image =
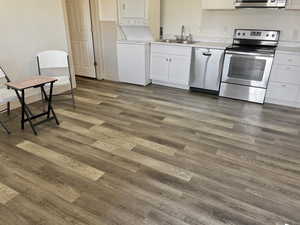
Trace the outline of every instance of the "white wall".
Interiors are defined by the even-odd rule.
[[[119,81],[118,75],[117,52],[117,41],[118,35],[117,22],[118,18],[117,7],[117,0],[99,0],[100,14],[99,18],[100,18],[101,33],[102,39],[102,50],[103,60],[102,77],[107,80]]]
[[[27,76],[31,76],[37,73],[35,56],[40,51],[51,49],[67,50],[68,48],[65,29],[63,9],[61,0],[0,0],[0,54],[0,63],[9,74],[13,80],[22,79]]]
[[[201,0],[161,0],[161,23],[164,28],[164,34],[171,36],[176,34],[180,34],[181,26],[184,25],[186,26],[186,31],[195,35],[199,35],[199,30],[202,18],[201,7]]]
[[[103,21],[117,21],[117,1],[115,0],[99,0],[100,12],[100,20]]]
[[[229,41],[232,37],[234,28],[248,28],[271,29],[277,29],[282,31],[281,41],[300,41],[300,15],[300,11],[287,10],[259,9],[222,10],[210,11],[202,10],[201,4],[201,0],[162,0],[162,24],[164,27],[165,33],[167,37],[180,33],[180,25],[186,25],[189,31],[197,38],[203,38],[207,39],[212,38],[228,38]]]

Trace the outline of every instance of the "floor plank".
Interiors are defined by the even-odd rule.
[[[18,192],[17,192],[9,187],[1,183],[0,184],[0,203],[4,205],[5,204],[7,203],[18,195]]]
[[[33,143],[28,141],[25,141],[17,145],[17,147],[25,151],[33,154],[39,157],[43,158],[60,166],[71,170],[83,176],[95,181],[102,177],[104,174],[104,172],[96,169],[80,162],[72,159],[63,155],[57,153],[51,150],[39,145]]]
[[[20,130],[20,109],[12,111],[11,118],[7,123],[13,134],[9,136],[0,131],[0,225],[54,225],[243,225],[300,225],[300,110],[291,108],[267,104],[261,105],[222,98],[215,96],[155,85],[144,87],[119,83],[78,78],[78,87],[75,92],[77,105],[74,109],[71,101],[55,101],[54,106],[61,124],[58,128],[52,121],[38,127],[39,136],[32,135],[27,124],[24,131]],[[41,109],[41,103],[30,104],[35,112]]]

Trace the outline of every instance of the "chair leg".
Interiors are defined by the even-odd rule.
[[[70,84],[72,97],[73,105],[74,110],[76,107],[74,94],[73,81],[71,70],[70,61],[70,56],[67,57],[68,65],[69,78]]]
[[[11,111],[10,102],[8,102],[7,105],[7,115],[9,116]]]
[[[0,119],[0,124],[4,129],[7,133],[8,134],[10,134],[10,131],[8,129]]]
[[[45,102],[43,93],[41,90],[41,97],[43,108],[43,112],[45,112],[46,111],[45,106]]]
[[[76,107],[75,100],[74,91],[72,87],[71,92],[73,104],[73,108],[75,109]]]

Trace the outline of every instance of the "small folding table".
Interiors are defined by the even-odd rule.
[[[35,76],[23,81],[11,82],[10,82],[6,84],[7,86],[15,91],[18,98],[22,107],[22,115],[21,124],[22,130],[24,130],[24,126],[26,122],[30,122],[29,123],[35,135],[37,135],[37,131],[36,131],[35,127],[43,123],[50,121],[54,119],[55,120],[57,125],[59,125],[59,122],[53,109],[52,104],[53,84],[58,80],[55,78],[44,76]],[[48,104],[48,110],[39,114],[35,115],[32,112],[29,108],[25,101],[25,90],[26,90],[31,88],[41,88],[41,92],[44,97],[44,98]],[[34,124],[33,121],[34,120],[44,116],[47,118]],[[46,85],[50,85],[50,91],[48,96],[46,92],[45,87]],[[52,117],[51,115],[52,112]]]

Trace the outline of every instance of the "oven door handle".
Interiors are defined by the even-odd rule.
[[[226,54],[239,55],[254,56],[260,56],[267,57],[271,58],[274,57],[274,54],[264,54],[260,53],[246,52],[232,51],[228,50],[227,49]]]

